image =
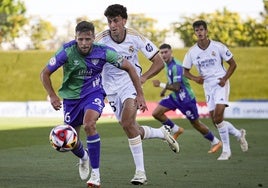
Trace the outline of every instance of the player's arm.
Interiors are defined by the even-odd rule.
[[[159,51],[151,60],[152,63],[149,69],[142,75],[140,79],[141,79],[142,84],[146,82],[146,80],[147,80],[153,77],[159,73],[164,67],[164,61],[161,57],[159,53]]]
[[[137,93],[137,97],[136,98],[138,105],[139,109],[143,112],[146,110],[148,110],[144,97],[143,91],[141,85],[140,79],[135,69],[128,60],[124,59],[120,67],[120,69],[127,71],[132,81]]]
[[[229,66],[224,77],[219,79],[220,80],[219,85],[223,87],[224,86],[226,81],[231,77],[235,70],[237,66],[237,65],[234,59],[233,60],[233,56],[231,59],[226,62],[230,65]]]
[[[52,73],[46,66],[42,71],[40,75],[40,78],[42,83],[44,87],[47,92],[50,99],[51,104],[55,110],[60,110],[62,104],[61,103],[60,99],[56,94],[54,89],[53,88],[50,76],[51,76]]]
[[[183,69],[183,73],[185,77],[189,79],[194,81],[199,84],[203,84],[204,80],[205,79],[201,76],[195,76],[189,71],[191,70],[184,67]]]

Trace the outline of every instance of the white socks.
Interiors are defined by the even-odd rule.
[[[238,141],[241,137],[241,132],[233,126],[230,122],[226,121],[223,121],[226,126],[227,124],[228,130],[228,132],[232,135],[236,137]]]
[[[143,152],[141,136],[139,134],[138,136],[134,138],[130,138],[128,139],[129,145],[134,161],[136,167],[136,171],[143,171],[143,172],[145,171],[144,167],[144,163]]]
[[[222,151],[224,152],[231,153],[229,138],[229,133],[227,124],[226,126],[223,120],[221,123],[217,124],[216,125],[218,129],[220,137],[222,141],[223,145]]]
[[[164,135],[162,131],[161,132],[160,128],[154,128],[147,126],[141,126],[144,130],[144,135],[143,139],[148,139],[157,138],[164,139]]]

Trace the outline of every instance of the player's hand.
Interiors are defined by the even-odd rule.
[[[144,84],[145,83],[147,79],[144,77],[143,78],[143,74],[140,78],[141,85],[142,84]]]
[[[217,79],[219,80],[218,86],[219,85],[222,87],[224,87],[226,82],[226,80],[222,78]]]
[[[54,96],[50,96],[50,102],[54,109],[58,111],[59,110],[61,109],[62,105],[60,98],[56,95]]]
[[[160,96],[163,97],[165,96],[166,89],[164,89],[160,92]]]
[[[148,110],[145,100],[143,96],[138,96],[137,95],[136,100],[138,107],[138,109],[143,112],[145,112],[145,110],[149,111]]]
[[[154,87],[159,87],[160,85],[160,81],[158,80],[152,80]]]
[[[198,76],[193,79],[196,83],[201,84],[203,84],[204,80],[205,79],[201,76]]]

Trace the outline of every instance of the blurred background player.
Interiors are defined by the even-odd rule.
[[[94,43],[95,38],[94,25],[89,22],[83,21],[78,23],[75,29],[75,39],[63,45],[50,60],[46,67],[41,71],[41,80],[50,98],[51,104],[55,110],[59,110],[62,106],[60,99],[55,92],[50,79],[51,74],[55,72],[58,68],[63,67],[63,82],[61,87],[59,90],[59,95],[63,98],[64,116],[64,123],[70,125],[75,128],[78,134],[79,141],[76,147],[72,151],[79,159],[79,170],[80,178],[83,180],[87,179],[89,172],[89,158],[90,160],[90,166],[92,167],[90,179],[87,182],[88,187],[100,187],[100,174],[99,170],[100,162],[100,137],[96,129],[96,123],[100,116],[104,107],[104,103],[105,93],[102,84],[101,73],[105,64],[110,64],[116,68],[115,71],[122,69],[126,71],[130,77],[136,90],[135,98],[138,108],[142,111],[147,109],[143,95],[140,80],[133,66],[113,49],[107,46]],[[85,150],[79,136],[81,124],[86,132],[87,150]]]
[[[135,89],[128,75],[124,72],[115,71],[114,66],[104,65],[103,83],[109,103],[113,110],[117,119],[121,125],[127,136],[129,145],[134,161],[136,167],[134,176],[131,180],[132,184],[138,185],[147,184],[147,178],[145,173],[142,143],[142,139],[157,138],[166,139],[173,151],[178,152],[179,150],[179,146],[175,139],[170,135],[168,131],[163,128],[156,129],[148,126],[140,126],[136,120],[137,106],[135,99],[136,93]],[[104,43],[112,47],[130,61],[135,68],[138,75],[142,75],[142,68],[138,61],[138,51],[142,52],[152,63],[150,67],[140,78],[142,83],[154,76],[162,70],[164,66],[164,62],[159,54],[159,49],[149,40],[134,30],[125,27],[128,17],[127,8],[122,5],[116,4],[108,6],[104,13],[107,19],[109,29],[104,31],[97,35],[96,42]]]
[[[229,134],[234,135],[240,143],[241,148],[243,152],[248,151],[248,144],[245,138],[246,132],[244,129],[239,130],[234,127],[230,122],[224,120],[224,111],[228,104],[230,90],[230,86],[229,79],[234,72],[237,66],[232,54],[228,48],[223,44],[219,42],[208,39],[208,31],[206,22],[202,20],[198,20],[193,23],[193,27],[194,33],[197,38],[197,42],[187,53],[184,58],[183,64],[184,70],[184,75],[191,80],[192,80],[199,84],[203,84],[206,100],[209,112],[212,120],[219,132],[221,139],[223,143],[222,154],[218,158],[218,160],[228,160],[231,156],[231,151],[230,147]],[[194,76],[190,71],[190,70],[194,64],[199,72],[199,76]],[[229,66],[227,71],[223,65],[223,64],[223,59]]]
[[[183,70],[182,63],[177,59],[172,56],[172,50],[170,44],[162,44],[160,47],[160,53],[162,57],[165,62],[165,67],[168,84],[162,83],[158,80],[153,80],[153,85],[156,87],[162,87],[163,89],[160,94],[163,98],[167,90],[173,91],[169,95],[161,100],[158,105],[153,112],[153,117],[159,121],[164,125],[169,126],[174,137],[176,140],[178,136],[183,133],[184,129],[175,124],[174,122],[165,115],[167,111],[179,109],[186,117],[194,128],[201,133],[204,137],[210,141],[211,147],[208,153],[213,153],[220,149],[222,145],[221,141],[213,135],[206,125],[205,125],[199,120],[199,116],[195,97],[187,78],[183,76]]]

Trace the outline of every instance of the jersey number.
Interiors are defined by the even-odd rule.
[[[114,101],[110,101],[109,103],[114,113],[115,111],[116,113],[116,109],[115,102]]]

